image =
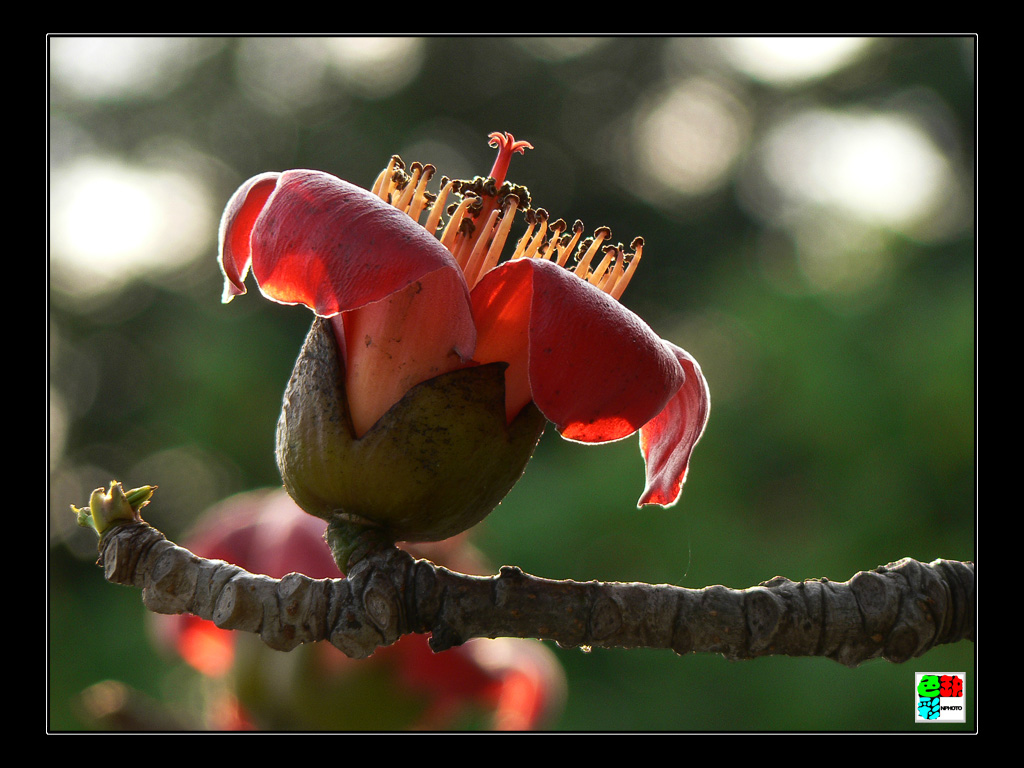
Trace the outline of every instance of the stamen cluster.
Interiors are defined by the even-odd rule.
[[[412,163],[407,169],[401,157],[394,155],[373,186],[372,193],[419,222],[426,211],[427,217],[422,224],[427,231],[435,235],[454,257],[462,270],[470,289],[499,262],[517,211],[522,210],[527,227],[518,240],[510,259],[541,258],[557,263],[616,299],[620,298],[639,264],[644,242],[640,236],[631,241],[629,254],[622,243],[611,244],[612,234],[608,227],[598,228],[591,237],[581,239],[585,227],[578,219],[570,228],[562,218],[551,222],[549,213],[543,208],[533,208],[527,187],[489,177],[476,177],[471,180],[454,180],[442,177],[438,194],[427,191],[427,185],[436,172],[435,166]],[[448,198],[453,195],[461,199],[445,208]]]

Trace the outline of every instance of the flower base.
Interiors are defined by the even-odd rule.
[[[393,541],[437,541],[461,533],[488,515],[521,477],[547,422],[536,406],[529,404],[510,423],[506,423],[504,362],[473,366],[446,373],[415,386],[361,437],[356,437],[347,403],[344,371],[330,322],[317,317],[307,337],[287,388],[277,434],[277,458],[286,490],[305,512],[330,521],[339,514],[377,526]]]

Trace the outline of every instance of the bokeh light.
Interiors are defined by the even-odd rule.
[[[560,62],[591,54],[607,46],[612,42],[609,38],[589,37],[557,37],[540,36],[536,37],[516,38],[515,43],[539,59],[550,62]]]
[[[156,98],[172,90],[207,56],[212,54],[220,44],[216,38],[107,36],[103,37],[55,37],[50,42],[50,72],[53,84],[75,98],[106,100],[137,98]]]
[[[209,244],[216,222],[211,197],[197,180],[170,169],[154,169],[132,166],[119,159],[88,156],[52,171],[50,192],[52,277],[65,291],[84,297],[108,293],[140,276],[157,276],[180,268],[200,255]]]
[[[869,38],[841,37],[740,37],[736,38],[720,38],[716,42],[719,49],[731,66],[752,78],[779,86],[792,86],[829,75],[865,55],[873,41]]]
[[[422,39],[410,37],[312,37],[306,38],[269,37],[247,39],[241,42],[236,72],[249,98],[266,110],[274,112],[289,112],[309,106],[325,99],[338,99],[339,95],[373,99],[386,99],[406,87],[420,72],[424,48]]]
[[[807,204],[836,208],[859,219],[882,226],[912,230],[915,223],[935,213],[945,190],[955,183],[948,161],[924,131],[900,114],[809,110],[786,120],[771,130],[765,138],[763,152],[764,172],[784,200],[783,204]]]
[[[681,82],[646,105],[636,117],[633,138],[642,182],[631,187],[651,202],[671,204],[677,196],[700,196],[714,191],[729,179],[729,172],[746,145],[749,129],[749,117],[740,100],[719,83],[703,78],[694,78]],[[630,172],[638,170],[631,163]]]
[[[895,236],[940,240],[969,226],[970,219],[963,207],[965,193],[953,163],[919,122],[909,114],[858,109],[845,111],[808,108],[783,118],[765,131],[740,182],[744,201],[773,230],[787,232],[795,248],[795,263],[806,284],[814,290],[849,296],[867,290],[886,278],[894,267],[890,239]],[[767,264],[769,273],[778,265]]]
[[[342,80],[353,92],[365,98],[376,99],[387,99],[403,89],[419,74],[423,61],[425,45],[422,39],[410,37],[363,37],[359,38],[327,38],[323,41],[325,51],[331,64]]]

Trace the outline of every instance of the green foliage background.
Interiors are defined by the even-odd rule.
[[[635,114],[675,77],[726,75],[668,54],[706,41],[619,37],[578,56],[557,60],[511,38],[429,38],[415,77],[397,92],[374,95],[333,80],[301,104],[274,104],[245,88],[245,40],[207,38],[181,77],[160,93],[90,99],[51,80],[51,182],[57,181],[70,146],[143,164],[157,146],[204,178],[216,214],[241,180],[265,170],[320,168],[365,187],[392,154],[439,164],[448,175],[485,174],[492,160],[486,133],[506,129],[537,148],[514,161],[511,176],[556,216],[610,226],[620,239],[645,236],[644,264],[623,300],[663,336],[688,349],[702,364],[713,394],[710,425],[694,456],[682,502],[671,510],[635,509],[644,473],[635,438],[599,448],[566,443],[549,430],[523,480],[472,536],[494,566],[509,563],[543,577],[745,587],[776,576],[841,580],[898,557],[974,559],[976,542],[976,302],[973,222],[928,239],[879,229],[885,268],[863,287],[834,292],[814,286],[799,269],[800,243],[780,224],[757,216],[744,195],[755,148],[776,117],[808,103],[839,110],[893,108],[914,94],[941,114],[939,142],[971,195],[975,118],[973,38],[884,38],[853,65],[799,86],[778,88],[734,75],[726,83],[749,116],[750,137],[723,186],[698,197],[653,201],[645,180],[612,159]],[[281,394],[310,320],[308,311],[264,302],[255,291],[223,307],[213,224],[204,259],[134,277],[89,300],[68,289],[55,251],[48,262],[51,509],[49,563],[49,729],[88,729],[75,701],[84,687],[116,678],[167,704],[189,706],[176,686],[192,673],[152,645],[138,592],[104,584],[88,532],[74,529],[68,507],[111,479],[161,486],[146,518],[174,539],[210,504],[235,492],[279,484],[272,451]],[[938,730],[913,725],[914,671],[967,672],[969,729],[974,725],[975,647],[965,642],[899,667],[877,660],[852,671],[827,660],[771,658],[745,663],[643,650],[556,650],[569,678],[569,699],[556,729],[576,730]],[[446,169],[441,159],[404,153],[445,143],[461,152],[470,167]]]

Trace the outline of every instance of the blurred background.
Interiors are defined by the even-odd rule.
[[[973,37],[862,38],[482,37],[383,38],[49,37],[49,77],[49,729],[91,729],[81,693],[101,680],[119,680],[157,707],[189,714],[201,676],[157,646],[139,592],[106,584],[95,564],[95,534],[78,528],[68,508],[111,480],[161,486],[144,517],[176,541],[206,508],[238,492],[280,485],[272,449],[281,396],[312,316],[304,308],[275,305],[251,291],[225,307],[216,256],[217,223],[225,201],[242,181],[262,171],[313,167],[367,187],[392,154],[435,165],[451,178],[487,174],[494,158],[486,134],[507,130],[536,148],[513,161],[510,177],[555,217],[611,228],[618,241],[645,236],[644,262],[622,302],[700,361],[712,392],[711,418],[677,507],[636,509],[644,472],[635,438],[598,448],[566,443],[550,429],[521,483],[470,538],[492,567],[511,563],[542,577],[747,587],[775,576],[840,580],[902,557],[974,559],[976,538],[975,45]],[[969,730],[974,724],[975,645],[962,642],[899,667],[877,660],[852,670],[823,659],[767,658],[745,663],[647,650],[554,650],[569,684],[564,709],[549,728],[571,730],[912,730],[915,670],[966,672]]]

